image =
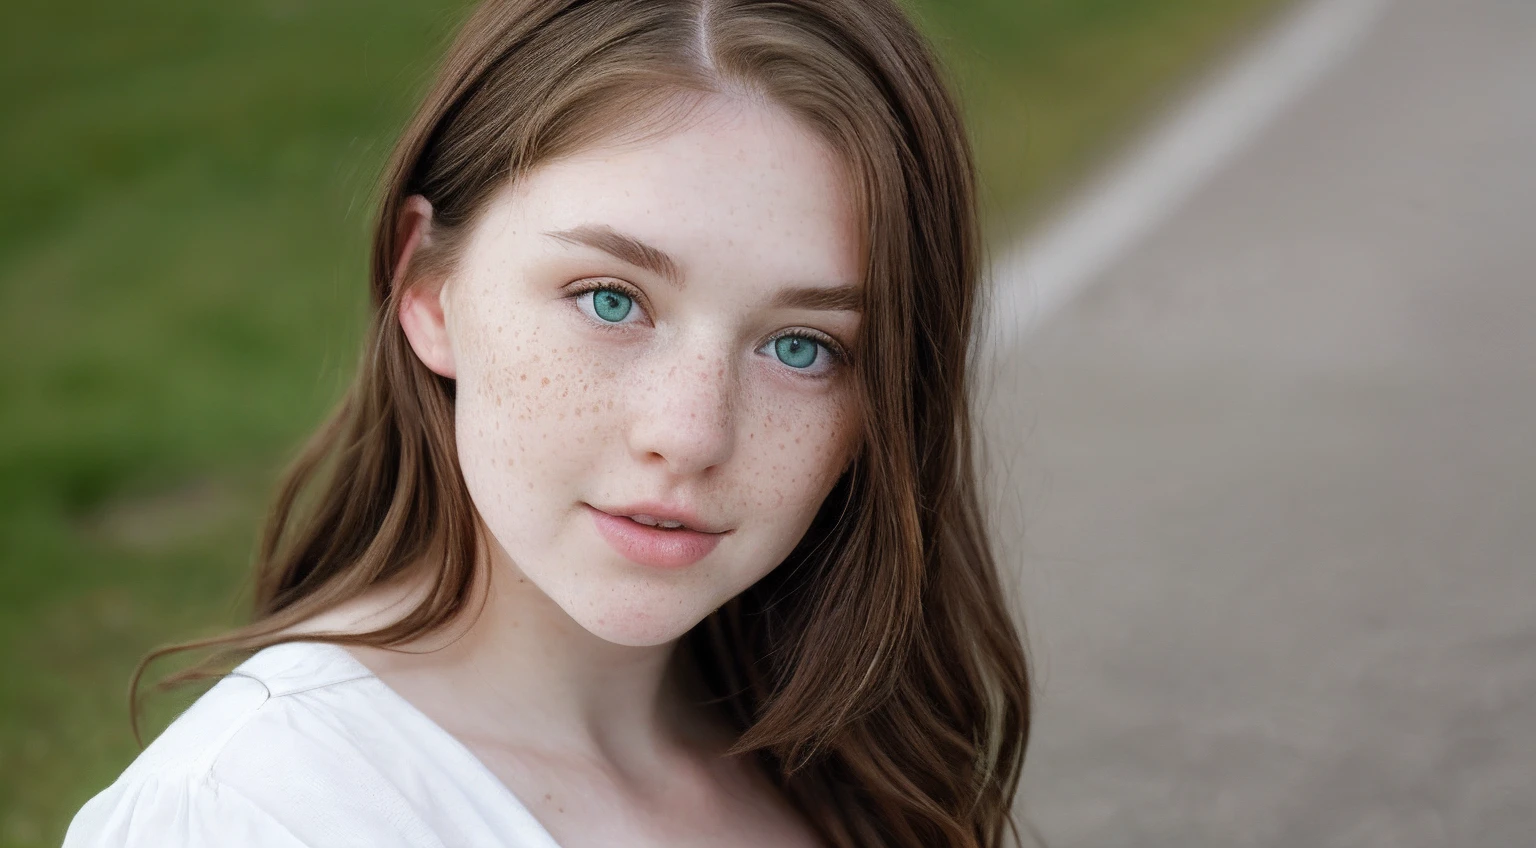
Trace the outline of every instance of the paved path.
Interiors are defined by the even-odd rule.
[[[1536,3],[1529,0],[1395,0],[1367,39],[1162,224],[1034,333],[1002,353],[985,412],[1004,555],[1016,564],[1042,692],[1023,794],[1025,810],[1053,848],[1132,846],[1446,846],[1536,846]]]

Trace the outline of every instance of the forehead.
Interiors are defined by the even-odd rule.
[[[859,284],[862,272],[861,224],[842,162],[835,152],[785,111],[770,104],[714,97],[677,126],[635,141],[588,148],[538,166],[499,195],[489,212],[525,235],[602,224],[653,244],[676,259],[685,276],[716,273],[728,265],[739,276],[748,267],[754,276],[848,284]]]

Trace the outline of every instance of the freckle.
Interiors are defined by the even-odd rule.
[[[546,377],[541,379],[541,386],[548,386],[550,383],[550,379]]]
[[[496,405],[497,407],[501,407],[503,403],[503,398],[498,394],[495,399]]]
[[[527,375],[527,373],[520,374],[520,381],[526,381],[527,379]]]

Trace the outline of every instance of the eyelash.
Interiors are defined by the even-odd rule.
[[[834,369],[839,369],[848,364],[849,357],[840,344],[827,334],[806,328],[777,332],[764,341],[764,346],[772,345],[782,338],[793,337],[804,338],[821,346],[833,360]],[[615,280],[589,280],[573,284],[567,297],[575,304],[576,299],[585,294],[605,290],[615,291],[628,297],[644,311],[642,294],[634,288]],[[800,372],[804,379],[828,379],[832,373],[816,375]],[[607,322],[594,322],[606,329],[613,329],[624,325]]]

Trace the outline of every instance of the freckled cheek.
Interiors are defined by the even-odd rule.
[[[750,492],[749,500],[755,509],[779,511],[790,510],[803,515],[813,514],[843,471],[856,441],[855,423],[846,411],[846,404],[835,397],[796,405],[779,403],[763,411],[749,431],[744,449],[749,452],[744,465],[744,484]]]
[[[488,464],[499,459],[510,464],[536,456],[546,470],[556,470],[562,455],[587,451],[605,440],[610,427],[605,425],[617,410],[616,375],[613,363],[604,359],[599,350],[556,333],[535,329],[500,338],[492,348],[475,352],[472,367],[460,371],[461,429],[471,429]]]

